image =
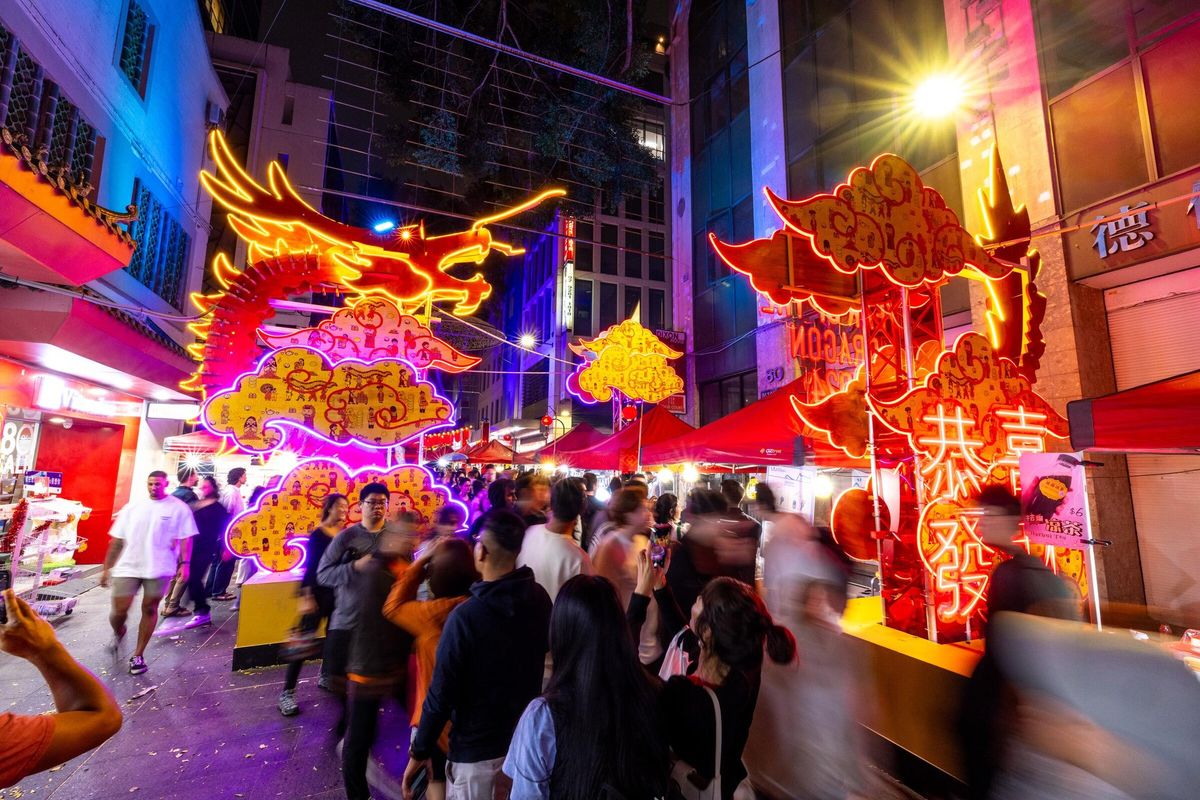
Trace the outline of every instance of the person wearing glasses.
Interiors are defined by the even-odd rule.
[[[384,618],[383,607],[396,579],[406,571],[412,556],[413,530],[411,520],[404,517],[393,523],[388,522],[389,491],[383,483],[368,483],[358,495],[363,520],[336,535],[323,554],[317,574],[318,583],[335,591],[335,606],[328,629],[342,642],[348,641],[346,718],[342,757],[343,777],[348,800],[366,800],[370,795],[366,774],[371,747],[376,737],[379,713],[384,699],[403,690],[412,637]]]

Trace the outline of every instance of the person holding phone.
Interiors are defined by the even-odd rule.
[[[5,589],[0,606],[3,622],[0,626],[0,652],[29,661],[41,673],[54,700],[55,713],[29,716],[0,713],[0,790],[9,787],[28,776],[54,767],[98,746],[115,734],[122,725],[122,713],[112,695],[96,677],[77,662],[56,638],[53,628],[10,589]]]

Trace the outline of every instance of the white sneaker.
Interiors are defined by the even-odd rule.
[[[191,617],[183,626],[184,629],[191,629],[199,627],[211,625],[211,614],[199,613]]]

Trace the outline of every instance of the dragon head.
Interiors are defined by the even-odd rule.
[[[433,302],[447,302],[455,315],[472,314],[492,290],[480,272],[462,279],[447,271],[458,264],[481,264],[493,250],[509,257],[525,250],[494,239],[488,226],[532,208],[547,199],[566,195],[562,189],[547,190],[517,205],[475,221],[467,230],[439,236],[426,236],[423,223],[404,226],[383,234],[330,219],[309,205],[297,193],[278,162],[269,163],[266,188],[257,182],[234,160],[223,134],[215,130],[210,137],[210,149],[217,173],[201,172],[201,181],[211,196],[227,210],[229,224],[249,246],[249,262],[300,253],[314,253],[329,260],[335,267],[340,290],[359,295],[376,294],[392,297],[402,307]]]

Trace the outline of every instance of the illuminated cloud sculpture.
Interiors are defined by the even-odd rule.
[[[401,360],[381,360],[370,364],[350,359],[331,366],[323,354],[303,347],[288,347],[266,355],[254,371],[240,376],[230,388],[212,396],[202,410],[201,421],[212,433],[227,437],[243,449],[259,452],[275,449],[282,443],[284,427],[295,427],[337,444],[355,442],[370,448],[388,448],[399,445],[424,432],[451,426],[455,419],[452,405],[436,393],[433,384],[418,380],[413,366]]]
[[[936,191],[924,186],[916,170],[901,158],[888,154],[877,157],[870,167],[854,169],[846,183],[839,185],[832,194],[821,194],[796,202],[783,199],[766,189],[768,200],[789,228],[809,239],[812,251],[825,258],[840,272],[851,274],[861,269],[880,269],[890,282],[911,288],[936,283],[972,267],[987,278],[1000,279],[1012,272],[1012,266],[995,260],[961,225],[955,214]]]
[[[682,352],[674,350],[634,319],[629,319],[609,328],[593,339],[582,339],[579,343],[570,345],[571,350],[586,359],[567,379],[568,390],[586,403],[611,401],[615,390],[629,399],[656,403],[684,390],[683,381],[668,362],[683,356]]]
[[[389,517],[393,519],[406,512],[415,515],[418,528],[430,526],[437,509],[448,504],[457,506],[462,510],[464,522],[468,517],[467,509],[461,502],[452,499],[450,489],[435,482],[429,471],[417,465],[403,465],[389,470],[372,467],[353,472],[341,462],[329,459],[317,459],[298,463],[281,481],[277,487],[264,493],[256,504],[233,520],[227,529],[227,545],[236,556],[253,558],[260,567],[273,572],[282,572],[301,567],[306,557],[305,543],[309,533],[320,524],[322,503],[330,493],[345,494],[351,504],[348,525],[362,521],[358,493],[367,483],[379,481],[388,486],[390,494]]]
[[[368,297],[337,311],[328,319],[311,328],[301,329],[289,334],[275,335],[260,332],[260,337],[274,349],[290,346],[305,346],[324,352],[333,364],[349,358],[369,362],[381,359],[403,359],[422,371],[431,368],[453,373],[463,372],[478,365],[482,359],[461,353],[448,343],[439,339],[414,316],[403,314],[393,301],[381,298]]]

